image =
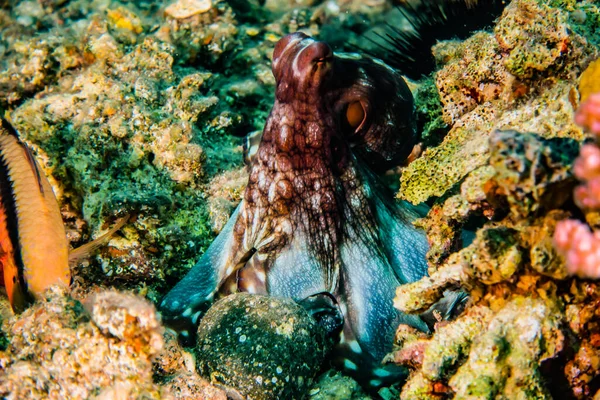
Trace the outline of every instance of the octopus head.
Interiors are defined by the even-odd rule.
[[[315,120],[318,127],[322,129],[317,133],[308,126],[303,127],[305,139],[320,144],[329,144],[331,155],[338,163],[343,162],[350,150],[378,173],[398,165],[405,161],[418,139],[415,123],[413,99],[409,89],[400,74],[380,61],[359,55],[343,53],[335,54],[328,44],[313,39],[302,33],[294,33],[283,38],[277,43],[273,55],[273,73],[277,82],[275,111],[270,117],[294,119],[290,114],[299,114],[303,120]],[[279,108],[283,108],[282,112],[277,112]]]

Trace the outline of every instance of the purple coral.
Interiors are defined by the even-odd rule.
[[[581,149],[580,154],[574,165],[574,173],[583,183],[575,189],[574,195],[576,204],[585,212],[600,211],[600,148],[598,144],[600,140],[600,93],[596,93],[589,96],[587,100],[581,105],[575,116],[575,121],[595,136],[596,143],[585,144]],[[565,220],[558,223],[554,236],[554,240],[557,248],[566,258],[567,267],[570,273],[589,278],[600,278],[600,231],[592,229],[584,223],[576,220]]]

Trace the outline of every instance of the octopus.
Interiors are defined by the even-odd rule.
[[[224,228],[190,272],[166,295],[160,307],[166,324],[178,330],[182,339],[191,339],[200,319],[217,296],[239,291],[291,298],[301,303],[339,337],[333,357],[340,366],[367,386],[375,388],[398,379],[402,372],[396,366],[381,366],[382,359],[391,349],[394,334],[400,323],[425,331],[429,329],[422,316],[402,314],[393,307],[394,292],[399,285],[418,280],[427,274],[426,253],[428,246],[425,234],[413,226],[413,221],[421,215],[417,208],[396,200],[381,179],[383,172],[400,165],[408,158],[419,139],[415,123],[413,98],[408,86],[398,72],[376,59],[354,54],[334,54],[329,45],[299,32],[284,37],[274,47],[272,69],[276,82],[275,101],[249,168],[249,180],[241,201]]]

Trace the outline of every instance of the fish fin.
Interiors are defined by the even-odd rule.
[[[35,174],[39,190],[42,195],[44,195],[44,187],[41,174],[39,168],[38,164],[35,159],[31,150],[28,145],[20,141],[21,144],[24,148],[27,160],[30,165],[32,170]]]
[[[22,274],[20,274],[15,262],[12,252],[6,252],[0,243],[0,265],[2,272],[3,283],[12,309],[15,314],[20,313],[26,309],[28,305],[32,303],[33,300],[27,291],[27,286]]]
[[[12,292],[9,296],[12,309],[15,314],[18,314],[24,311],[32,302],[32,300],[23,284],[19,279],[14,284],[12,288]]]
[[[257,153],[259,145],[261,141],[262,137],[262,130],[257,130],[250,133],[244,137],[243,142],[243,158],[244,162],[247,166],[251,165]]]
[[[27,295],[26,288],[26,284],[16,265],[12,252],[5,252],[0,243],[0,269],[2,272],[2,276],[3,286],[5,286],[7,295],[13,312],[18,313],[23,311],[31,301],[30,296]]]
[[[116,221],[113,227],[107,232],[101,236],[95,239],[90,242],[76,248],[69,252],[69,265],[73,265],[82,259],[86,258],[93,252],[101,247],[107,243],[115,233],[121,229],[129,219],[129,214]]]
[[[421,319],[426,323],[431,331],[433,331],[436,323],[453,319],[463,311],[469,299],[468,293],[460,290],[453,291],[451,290],[446,290],[443,297],[426,311],[420,314]]]
[[[165,324],[178,332],[180,341],[185,345],[193,345],[198,322],[214,301],[216,293],[223,282],[238,269],[242,267],[252,255],[252,251],[244,251],[236,241],[234,235],[234,227],[241,208],[243,201],[236,209],[223,229],[196,264],[167,294],[162,301],[159,308]]]

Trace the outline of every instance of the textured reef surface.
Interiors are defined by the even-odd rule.
[[[275,42],[288,33],[300,31],[326,42],[336,51],[357,51],[386,20],[410,30],[393,0],[191,0],[130,2],[105,0],[0,0],[0,113],[10,121],[33,152],[56,193],[71,249],[104,234],[120,216],[129,215],[129,221],[105,246],[73,266],[71,290],[55,288],[21,314],[13,315],[5,295],[0,295],[0,394],[3,398],[202,399],[252,398],[369,399],[357,382],[331,368],[327,354],[333,343],[302,308],[288,300],[236,295],[217,302],[202,322],[198,347],[182,348],[173,333],[164,327],[154,306],[191,268],[222,229],[242,197],[249,176],[243,164],[242,137],[262,129],[274,100],[275,80],[270,69]],[[393,305],[404,314],[422,314],[451,290],[469,294],[464,309],[451,321],[435,313],[429,334],[401,324],[385,362],[405,369],[406,380],[378,392],[383,399],[582,399],[600,397],[600,250],[600,60],[600,6],[593,0],[511,0],[491,26],[460,39],[440,41],[432,48],[436,69],[416,80],[407,80],[415,100],[416,122],[422,135],[421,154],[407,166],[386,175],[399,200],[430,206],[429,212],[415,224],[427,234],[429,276],[398,288]]]

